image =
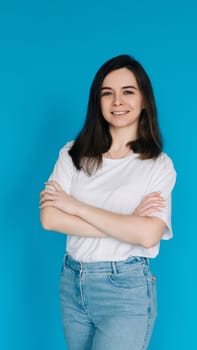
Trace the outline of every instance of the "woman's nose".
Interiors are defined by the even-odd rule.
[[[114,94],[113,104],[114,106],[118,106],[122,104],[122,102],[121,98],[119,94]]]

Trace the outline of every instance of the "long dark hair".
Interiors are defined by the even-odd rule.
[[[127,68],[134,74],[143,98],[144,106],[139,119],[137,139],[129,142],[127,144],[134,153],[139,153],[140,159],[146,159],[155,158],[162,152],[162,141],[158,123],[156,107],[152,86],[148,76],[141,64],[129,55],[120,55],[109,60],[103,64],[96,74],[91,86],[85,123],[81,131],[78,135],[74,143],[69,152],[75,166],[79,170],[83,168],[90,176],[102,163],[102,154],[108,151],[112,143],[112,138],[109,130],[109,126],[102,115],[101,108],[101,90],[104,78],[112,71],[122,68]]]

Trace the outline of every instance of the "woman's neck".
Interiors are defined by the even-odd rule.
[[[127,143],[131,141],[136,139],[136,132],[133,132],[127,128],[126,130],[123,128],[114,129],[111,129],[110,131],[112,138],[112,143],[110,149],[112,151],[119,153],[126,151],[128,148]]]

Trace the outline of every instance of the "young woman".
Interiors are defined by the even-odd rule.
[[[150,80],[140,63],[128,55],[122,55],[110,59],[98,70],[91,87],[86,120],[84,126],[75,141],[69,142],[62,148],[50,179],[41,193],[41,221],[44,229],[68,234],[67,245],[61,275],[60,294],[64,329],[68,350],[144,350],[148,347],[156,315],[156,293],[155,278],[150,271],[149,258],[155,258],[159,252],[160,239],[168,239],[172,237],[171,220],[171,193],[175,183],[176,174],[171,160],[162,150],[162,143],[158,123],[155,102]]]

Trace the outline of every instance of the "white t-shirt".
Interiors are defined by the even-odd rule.
[[[166,199],[165,208],[150,215],[160,217],[166,224],[166,229],[162,238],[166,240],[172,238],[171,217],[171,193],[175,183],[176,173],[172,161],[165,153],[161,153],[157,159],[152,159],[142,160],[138,158],[138,154],[133,153],[125,158],[117,159],[113,159],[103,158],[102,167],[97,170],[93,175],[89,176],[83,170],[79,171],[76,169],[68,152],[73,143],[73,141],[66,144],[60,151],[59,156],[50,179],[58,182],[65,191],[81,201],[91,205],[121,214],[131,214],[146,194],[157,191],[161,191],[162,196]],[[146,249],[141,246],[125,243],[113,238],[93,238],[81,237],[69,235],[67,241],[67,252],[75,259],[82,262],[101,261],[118,261],[126,259],[131,256],[141,256],[153,258],[157,256],[159,252],[159,244],[151,248]]]

